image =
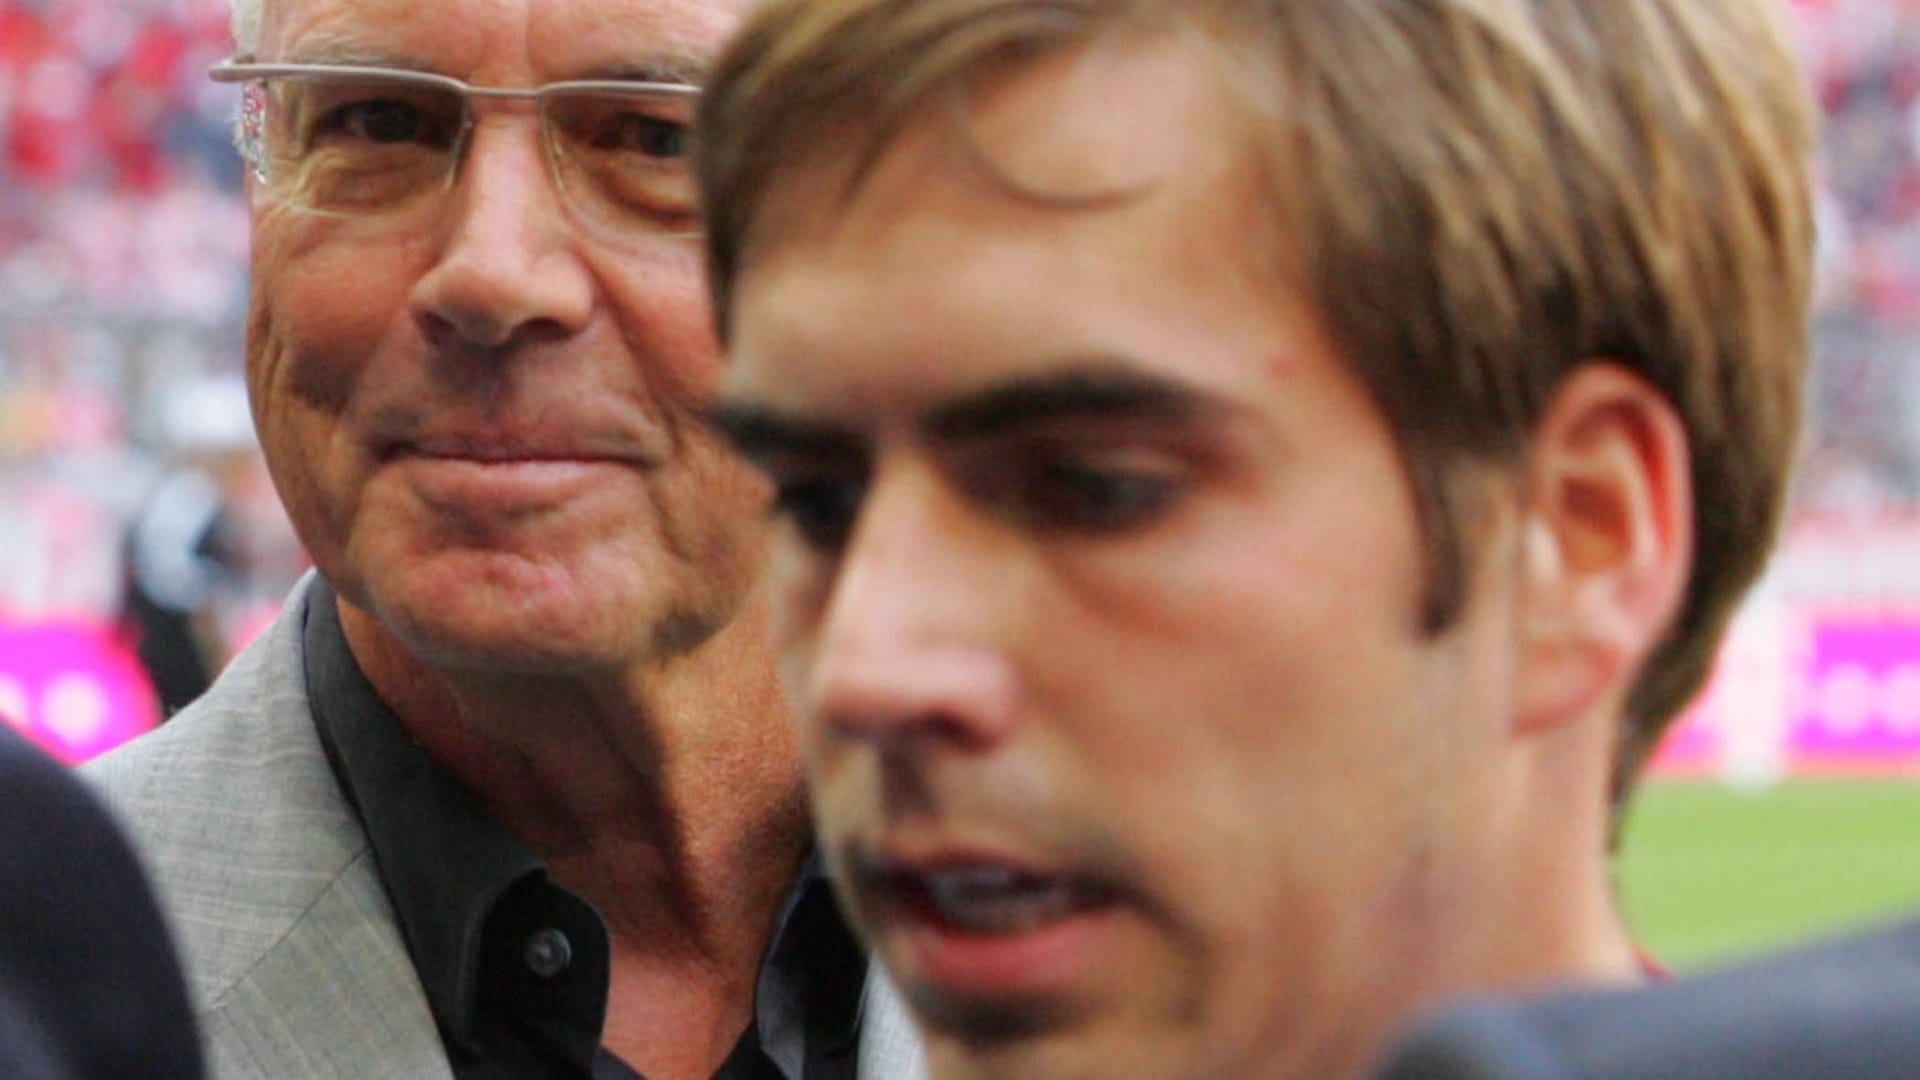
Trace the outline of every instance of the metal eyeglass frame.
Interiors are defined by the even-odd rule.
[[[566,80],[525,89],[476,86],[454,77],[409,69],[374,66],[313,63],[263,63],[229,60],[212,65],[207,74],[213,82],[263,84],[270,79],[306,79],[339,76],[448,91],[462,99],[462,121],[441,190],[449,189],[465,157],[468,138],[475,122],[472,99],[533,102],[552,178],[562,195],[568,193],[558,149],[543,103],[553,96],[570,92],[605,93],[616,97],[693,99],[702,93],[698,86],[680,83],[621,80]],[[243,96],[234,136],[236,147],[261,183],[270,184],[264,142],[265,106],[263,94]],[[314,213],[330,213],[306,207]]]

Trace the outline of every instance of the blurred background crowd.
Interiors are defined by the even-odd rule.
[[[240,379],[247,231],[240,167],[227,136],[236,94],[205,79],[206,68],[229,53],[227,0],[0,0],[0,567],[0,711],[69,761],[88,756],[157,721],[259,624],[303,564],[259,463]]]
[[[247,234],[240,169],[227,137],[237,91],[205,80],[205,68],[228,53],[227,0],[0,0],[0,567],[0,712],[72,761],[158,721],[259,624],[304,564],[257,460],[240,381]],[[1823,241],[1810,430],[1786,551],[1733,634],[1717,685],[1670,748],[1664,765],[1760,780],[1800,768],[1920,769],[1920,0],[1796,0],[1793,11],[1816,93],[1828,116],[1819,176]]]
[[[1920,497],[1920,133],[1920,4],[1910,0],[1811,0],[1798,6],[1808,62],[1819,101],[1826,110],[1825,159],[1820,164],[1823,251],[1810,446],[1801,474],[1800,501],[1808,509],[1912,508]]]

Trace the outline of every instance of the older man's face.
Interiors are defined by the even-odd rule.
[[[530,105],[498,101],[481,104],[459,174],[445,193],[396,217],[372,219],[319,215],[257,191],[249,372],[257,422],[276,482],[316,563],[348,599],[370,611],[415,651],[441,664],[548,672],[615,667],[699,640],[733,613],[757,566],[759,484],[693,420],[715,379],[715,351],[691,218],[660,222],[657,233],[619,235],[582,219],[557,189]],[[446,74],[480,86],[526,88],[571,78],[694,78],[740,17],[740,0],[270,0],[260,50],[262,61],[376,64]],[[413,122],[409,98],[332,103],[311,118],[325,139],[438,140],[446,134]],[[679,138],[650,129],[647,146],[663,171],[685,168]]]
[[[1499,739],[1511,638],[1499,574],[1483,574],[1462,624],[1437,638],[1419,631],[1420,544],[1409,487],[1386,425],[1302,301],[1274,283],[1255,237],[1267,229],[1235,102],[1208,74],[1220,58],[1172,37],[1049,60],[973,97],[977,144],[1018,180],[1071,191],[1132,190],[1134,195],[1076,209],[1014,196],[982,175],[939,108],[907,128],[848,206],[834,200],[842,162],[813,162],[779,188],[740,284],[722,424],[776,483],[780,516],[772,570],[784,675],[797,705],[824,846],[857,919],[927,1027],[942,1078],[1238,1077],[1308,1075],[1374,1037],[1448,939],[1449,890],[1468,869],[1454,850],[1455,823],[1489,785],[1485,748]]]

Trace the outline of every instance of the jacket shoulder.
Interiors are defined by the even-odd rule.
[[[158,729],[86,765],[81,772],[119,815],[147,866],[185,959],[216,1077],[375,1076],[407,1045],[444,1069],[439,1043],[360,824],[337,781],[315,730],[306,690],[302,641],[308,582],[301,583],[273,624],[229,665],[204,696]],[[350,1055],[336,1070],[324,1067],[330,1053]],[[435,1075],[416,1066],[392,1075]]]
[[[1506,1080],[1578,1077],[1587,1080],[1764,1080],[1827,1076],[1882,1080],[1920,1076],[1920,938],[1920,921],[1912,921],[1661,985],[1632,990],[1575,990],[1520,1003],[1483,1001],[1456,1008],[1405,1041],[1382,1080]]]
[[[215,1080],[282,1080],[288,1076],[314,1080],[361,1080],[371,1077],[405,1077],[409,1080],[451,1080],[451,1072],[438,1031],[410,960],[390,916],[382,887],[369,866],[370,852],[326,888],[302,918],[300,927],[268,950],[200,1014]]]

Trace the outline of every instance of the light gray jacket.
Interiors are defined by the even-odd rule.
[[[218,1080],[452,1080],[443,1046],[375,866],[368,839],[344,797],[315,732],[306,692],[301,644],[311,577],[294,588],[279,619],[235,660],[204,697],[156,731],[86,766],[86,775],[118,810],[150,868],[184,955],[214,1077]],[[920,1049],[901,1004],[875,965],[866,990],[859,1061],[862,1080],[917,1080],[925,1075]]]

